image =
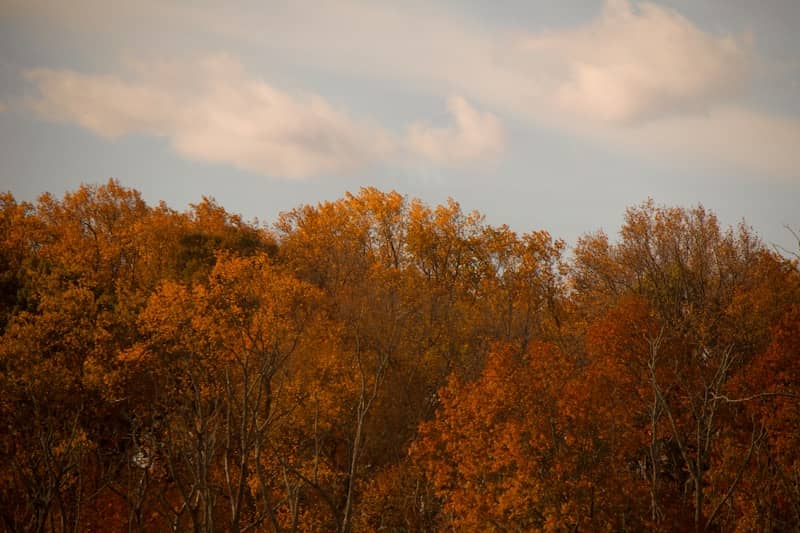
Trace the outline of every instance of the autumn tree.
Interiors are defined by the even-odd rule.
[[[591,482],[577,474],[576,452],[580,446],[565,414],[569,410],[562,392],[577,371],[568,356],[550,344],[532,343],[524,354],[509,346],[497,346],[491,355],[483,372],[475,382],[463,383],[454,378],[440,393],[441,406],[434,421],[422,425],[420,439],[414,446],[414,453],[428,473],[443,504],[439,527],[476,530],[561,530],[582,527],[594,523]]]
[[[10,432],[15,436],[4,451],[5,460],[15,471],[16,486],[25,488],[8,501],[23,502],[26,513],[13,513],[16,520],[30,514],[34,530],[80,528],[83,510],[106,483],[108,471],[96,444],[112,437],[116,427],[108,405],[97,397],[91,369],[97,361],[109,361],[117,346],[128,342],[132,315],[126,312],[121,295],[134,283],[135,257],[131,229],[148,211],[138,194],[112,181],[102,187],[84,186],[59,201],[48,195],[42,195],[35,206],[19,206],[7,231],[5,244],[16,246],[3,254],[13,259],[14,270],[9,270],[17,290],[16,313],[9,319],[2,345],[3,387],[9,407]]]
[[[601,347],[610,329],[596,332],[588,347],[590,359],[611,355],[627,370],[634,383],[647,384],[653,399],[645,404],[644,390],[630,397],[638,396],[643,424],[639,429],[651,435],[645,476],[651,479],[651,517],[658,523],[663,518],[658,493],[661,458],[665,446],[674,446],[678,456],[668,473],[677,480],[684,471],[693,496],[686,516],[696,530],[705,530],[724,521],[721,512],[737,488],[765,434],[760,422],[746,415],[738,401],[732,401],[729,392],[737,377],[762,350],[766,332],[741,312],[743,301],[755,297],[753,287],[759,286],[762,264],[775,261],[745,226],[722,232],[715,217],[701,208],[691,210],[660,208],[649,202],[628,211],[619,244],[610,244],[603,234],[584,238],[577,247],[574,282],[585,313],[590,316],[618,305],[633,296],[643,302],[651,325],[644,331],[624,333],[637,323],[620,314],[621,330],[612,335],[636,335],[643,341],[612,353]]]
[[[595,232],[580,239],[573,251],[543,230],[519,235],[506,226],[492,226],[451,199],[438,206],[372,188],[280,214],[272,231],[256,221],[247,222],[207,197],[179,212],[164,203],[149,207],[138,192],[111,180],[101,185],[84,185],[58,199],[47,193],[31,204],[0,194],[0,519],[5,529],[41,531],[122,530],[266,531],[591,530],[791,530],[798,522],[798,358],[800,278],[797,261],[766,249],[745,225],[725,230],[707,210],[658,207],[651,200],[628,210],[618,238]]]
[[[281,503],[280,489],[265,472],[275,461],[271,434],[280,420],[294,405],[296,392],[284,387],[293,354],[315,338],[310,325],[316,310],[314,290],[272,267],[266,255],[252,258],[220,257],[206,284],[187,286],[168,281],[154,294],[140,318],[144,342],[120,354],[121,373],[134,372],[133,379],[149,381],[139,385],[146,395],[130,405],[134,416],[144,424],[151,436],[148,446],[137,450],[155,464],[146,467],[163,469],[175,486],[166,485],[162,500],[171,524],[191,524],[195,530],[208,531],[220,526],[232,531],[249,530],[267,521],[280,530],[276,512]],[[120,375],[121,382],[131,377]]]
[[[249,254],[268,249],[271,241],[267,232],[242,222],[208,200],[196,207],[194,215],[179,214],[163,204],[153,210],[145,204],[137,191],[125,188],[113,179],[101,186],[85,185],[59,199],[44,193],[35,204],[17,203],[9,193],[2,197],[1,265],[3,339],[2,346],[2,376],[7,418],[12,435],[2,453],[8,466],[25,463],[14,475],[4,476],[3,486],[11,506],[14,525],[35,515],[49,517],[51,530],[60,520],[77,529],[90,517],[92,504],[119,507],[107,490],[128,463],[119,451],[135,432],[126,402],[127,391],[111,391],[107,378],[115,374],[116,354],[138,342],[138,318],[150,294],[163,279],[183,279],[180,241],[201,225],[204,232],[223,235],[218,246]]]

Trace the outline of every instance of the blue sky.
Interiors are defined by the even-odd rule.
[[[163,199],[178,209],[211,195],[229,210],[266,222],[296,205],[337,198],[364,185],[392,189],[434,204],[453,196],[466,210],[479,209],[491,224],[506,223],[519,232],[542,228],[573,243],[580,234],[602,228],[615,235],[626,207],[651,197],[659,204],[691,206],[700,203],[716,212],[726,225],[746,219],[767,243],[797,249],[784,225],[800,228],[800,11],[799,1],[681,0],[654,3],[619,0],[559,2],[532,1],[284,2],[155,2],[0,0],[0,186],[29,201],[45,190],[60,194],[83,183],[104,182],[110,175],[139,190],[151,204]]]

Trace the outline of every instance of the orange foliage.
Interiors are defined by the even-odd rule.
[[[628,210],[618,240],[596,232],[580,239],[573,253],[543,230],[518,235],[505,226],[493,227],[451,199],[439,207],[369,187],[331,202],[299,207],[279,216],[273,231],[228,212],[208,197],[183,212],[144,203],[139,193],[111,180],[102,186],[83,186],[59,200],[46,193],[31,205],[0,194],[0,524],[9,531],[192,530],[196,531],[665,530],[789,530],[800,522],[800,402],[800,274],[797,264],[766,249],[746,226],[724,230],[708,210],[657,207],[651,200]]]

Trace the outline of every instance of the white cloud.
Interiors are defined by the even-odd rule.
[[[35,110],[44,117],[55,121],[74,122],[100,135],[107,137],[116,137],[132,132],[143,132],[166,135],[177,111],[175,98],[156,87],[143,84],[130,83],[114,76],[86,75],[71,71],[60,71],[45,69],[39,69],[26,72],[26,77],[36,85],[41,94],[41,99],[31,103]]]
[[[695,162],[724,170],[798,179],[797,151],[800,116],[760,110],[750,105],[748,91],[760,69],[751,36],[710,32],[671,8],[644,1],[608,0],[597,17],[582,24],[545,31],[510,31],[430,2],[364,2],[349,0],[279,3],[262,10],[210,3],[168,4],[149,1],[117,7],[97,0],[78,0],[92,9],[68,9],[51,0],[18,3],[24,13],[53,13],[52,22],[99,35],[101,40],[126,41],[125,49],[141,49],[141,27],[151,27],[161,37],[149,53],[158,54],[173,34],[202,48],[207,41],[259,51],[265,64],[280,66],[287,56],[300,68],[395,83],[404,90],[461,95],[487,116],[487,112],[599,142],[610,150],[672,162]],[[389,153],[396,158],[399,147],[416,147],[416,152],[448,165],[476,148],[453,148],[451,140],[468,138],[456,115],[452,127],[444,128],[415,123],[407,140],[353,118],[321,100],[332,117],[325,120],[303,103],[311,98],[279,93],[303,109],[319,139],[333,139],[320,132],[345,131],[343,146],[328,150],[313,149],[310,168],[295,168],[295,174],[305,175],[329,168],[348,168]],[[236,134],[228,137],[231,148],[210,131],[203,137],[197,129],[151,127],[150,131],[167,136],[176,148],[189,156],[202,151],[206,159],[249,161],[248,166],[275,172],[274,160],[267,165],[253,154],[254,142],[235,143]],[[120,110],[114,100],[105,102],[118,119],[102,121],[94,127],[114,132],[118,122],[154,121],[133,109]],[[216,96],[218,112],[211,115],[232,128],[235,116],[249,116],[254,106],[242,104],[235,109],[228,99]],[[300,142],[285,140],[299,137],[273,128],[268,136],[282,138],[287,169],[307,148]],[[133,84],[113,77],[128,89],[138,88],[158,106],[157,95],[173,93],[143,76]],[[183,92],[202,102],[209,91],[207,85]],[[84,109],[67,120],[97,121],[101,118]],[[245,90],[232,81],[228,89],[245,99]],[[181,110],[190,106],[180,97],[175,105]],[[268,85],[240,74],[254,84]],[[115,11],[125,8],[125,18]]]
[[[746,81],[753,58],[751,36],[706,33],[677,11],[649,2],[607,0],[599,16],[581,25],[544,31],[510,31],[471,21],[459,13],[426,3],[389,4],[342,1],[293,2],[271,9],[268,16],[211,8],[187,8],[184,16],[201,22],[210,33],[243,39],[270,50],[283,50],[304,63],[330,69],[372,74],[431,89],[449,91],[512,113],[521,113],[536,120],[560,120],[567,114],[574,120],[622,123],[639,122],[675,112],[700,112],[724,99],[735,98]]]
[[[455,123],[450,127],[434,128],[419,122],[410,127],[407,139],[401,139],[379,126],[363,120],[357,120],[316,94],[289,94],[247,74],[240,63],[225,54],[201,58],[188,64],[166,63],[137,64],[130,80],[114,75],[90,75],[68,70],[37,69],[28,71],[25,76],[38,88],[39,97],[28,103],[39,115],[49,120],[75,123],[101,136],[113,138],[132,133],[139,133],[167,138],[176,152],[190,159],[231,165],[261,174],[295,179],[358,170],[372,163],[402,156],[423,157],[437,163],[452,165],[498,155],[504,144],[503,128],[496,116],[478,111],[462,98],[452,98],[448,104]]]
[[[800,179],[800,116],[764,111],[747,105],[747,88],[759,69],[753,67],[760,61],[753,50],[751,36],[715,35],[702,30],[674,10],[646,2],[632,4],[627,0],[608,0],[600,17],[582,26],[519,37],[493,68],[501,73],[493,87],[490,80],[477,88],[499,108],[504,101],[513,103],[506,111],[520,113],[533,122],[593,140],[615,150],[680,165],[688,164],[730,173],[748,173],[767,177]],[[475,76],[481,80],[492,79],[485,76]]]
[[[453,125],[446,127],[436,127],[424,122],[413,123],[408,129],[407,143],[411,153],[418,153],[433,161],[447,165],[455,165],[470,161],[498,156],[503,150],[505,145],[505,131],[499,119],[493,114],[476,110],[463,97],[451,97],[448,101],[448,109],[454,121]]]
[[[750,110],[741,106],[718,106],[704,115],[682,115],[651,122],[635,128],[602,133],[618,145],[629,147],[637,152],[667,159],[674,158],[678,153],[681,159],[692,164],[727,172],[753,172],[766,176],[800,177],[800,120],[780,117]]]
[[[114,76],[81,74],[73,71],[41,69],[29,71],[26,76],[38,87],[40,98],[31,104],[41,116],[55,121],[74,122],[102,136],[115,137],[130,133],[140,133],[166,137],[178,153],[195,160],[228,163],[246,170],[280,177],[295,178],[342,172],[361,167],[390,152],[392,141],[382,129],[363,121],[357,121],[316,94],[291,95],[245,73],[240,64],[227,56],[210,56],[187,65],[167,64],[139,65],[135,79],[127,80]]]
[[[751,53],[747,37],[717,36],[706,34],[677,12],[651,3],[643,3],[632,6],[628,0],[609,0],[599,18],[580,28],[545,33],[525,39],[521,45],[523,54],[530,54],[541,70],[547,72],[547,64],[553,77],[549,96],[553,103],[563,111],[588,120],[619,122],[640,122],[676,113],[700,112],[736,95],[740,90],[746,75]]]
[[[309,65],[375,75],[426,90],[459,94],[483,108],[543,127],[592,140],[614,150],[673,163],[699,164],[728,172],[743,172],[774,177],[799,178],[796,147],[800,116],[782,116],[747,106],[746,99],[758,62],[751,36],[708,32],[673,9],[650,2],[607,0],[599,16],[581,25],[544,31],[511,32],[470,21],[456,13],[424,4],[391,5],[342,1],[309,8],[294,2],[263,20],[243,22],[234,15],[211,17],[219,21],[210,31],[229,32],[235,27],[240,37],[262,46],[286,50]],[[416,135],[417,145],[424,144],[429,157],[443,152],[445,132],[422,128],[437,135]],[[413,39],[408,39],[408,28],[414,28]]]

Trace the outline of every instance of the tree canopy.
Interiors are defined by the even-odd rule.
[[[600,530],[789,531],[800,525],[800,276],[797,262],[765,247],[746,225],[727,229],[705,208],[662,207],[649,200],[628,210],[617,239],[602,233],[585,234],[572,250],[542,230],[519,235],[506,226],[490,226],[478,212],[465,213],[453,199],[436,207],[369,187],[332,202],[301,206],[281,214],[270,228],[245,221],[208,198],[184,212],[144,203],[139,193],[112,180],[102,185],[85,185],[59,199],[45,193],[35,203],[19,202],[9,192],[0,197],[0,524],[9,531],[473,531]]]

